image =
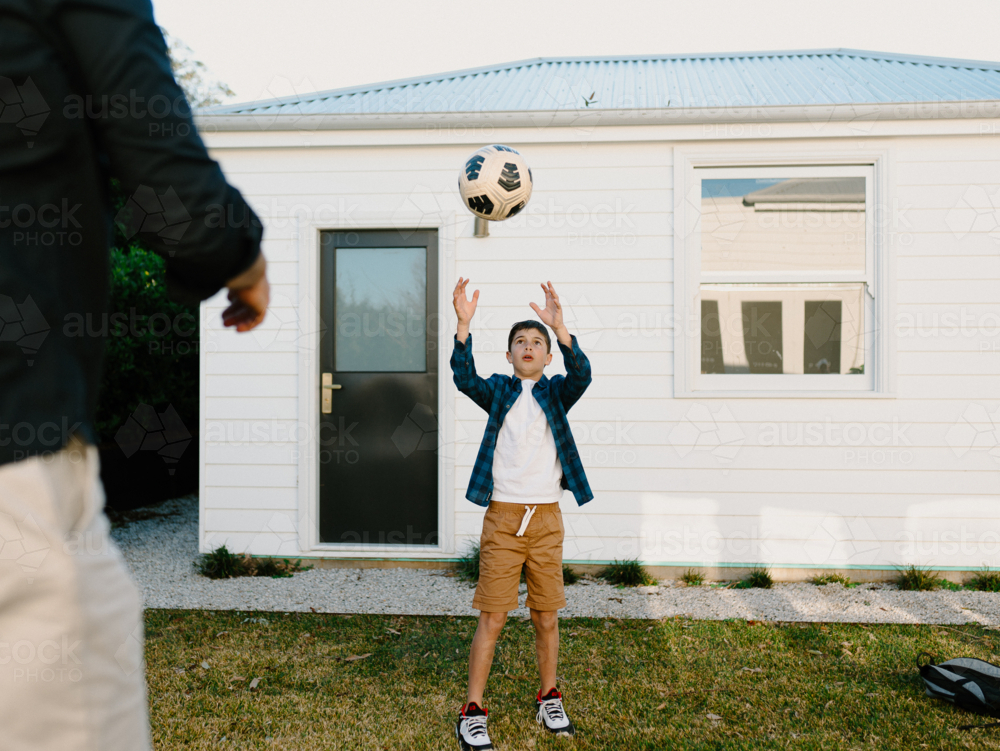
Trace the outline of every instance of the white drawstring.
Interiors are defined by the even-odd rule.
[[[528,506],[525,506],[526,511],[518,531],[517,530],[516,536],[523,536],[524,533],[533,514],[537,508],[537,506],[529,508]]]

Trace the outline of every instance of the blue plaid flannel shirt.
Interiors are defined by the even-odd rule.
[[[497,437],[506,415],[522,391],[521,380],[515,376],[496,374],[485,380],[477,375],[472,354],[472,338],[471,333],[463,344],[456,337],[451,362],[455,383],[459,390],[468,396],[489,415],[487,424],[465,497],[479,506],[488,506],[493,490],[492,470]],[[572,492],[578,504],[582,505],[593,498],[568,421],[566,413],[580,398],[592,380],[589,360],[579,347],[576,337],[572,335],[572,348],[558,343],[564,359],[567,376],[557,375],[550,379],[543,374],[532,392],[546,416],[552,432],[563,473],[562,486]]]

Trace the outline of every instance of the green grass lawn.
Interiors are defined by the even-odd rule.
[[[572,740],[550,738],[534,721],[534,695],[538,691],[531,623],[511,618],[501,637],[487,693],[491,737],[499,751],[522,749],[826,749],[1000,749],[1000,730],[956,730],[959,725],[990,721],[925,696],[914,662],[923,649],[943,659],[970,655],[1000,663],[1000,633],[977,626],[956,627],[725,622],[568,619],[561,621],[560,689],[579,734]],[[464,699],[468,650],[477,621],[467,617],[409,617],[151,610],[146,615],[146,652],[152,729],[156,748],[404,749],[416,751],[458,748],[453,735],[455,716]]]

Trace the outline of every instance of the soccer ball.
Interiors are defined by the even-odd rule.
[[[463,201],[476,216],[495,221],[501,221],[513,216],[522,210],[530,198],[533,184],[531,171],[523,157],[515,150],[505,145],[491,145],[480,149],[467,159],[459,176],[459,189]]]

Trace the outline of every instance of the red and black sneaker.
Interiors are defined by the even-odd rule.
[[[556,688],[553,688],[543,697],[540,690],[536,698],[536,706],[537,710],[536,721],[543,726],[551,733],[557,736],[572,737],[575,733],[575,729],[565,712],[562,701],[561,694]]]
[[[474,702],[469,702],[461,708],[459,718],[455,730],[461,751],[482,751],[494,749],[487,733],[487,721],[488,711]]]

